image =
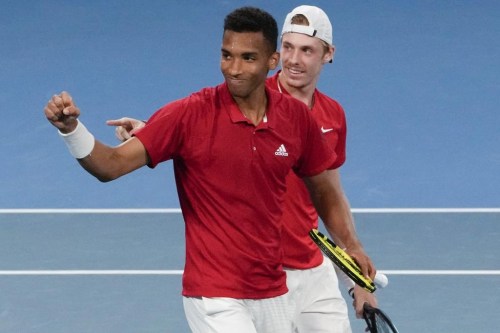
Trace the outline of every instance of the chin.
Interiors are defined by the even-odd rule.
[[[245,90],[236,88],[234,87],[228,86],[229,91],[232,96],[235,97],[243,98],[248,95],[247,94]]]
[[[305,86],[306,86],[306,84],[305,80],[299,79],[297,79],[287,78],[286,82],[288,86],[289,86],[293,88],[299,89]]]
[[[297,84],[301,84],[305,82],[306,80],[306,78],[305,74],[297,74],[291,73],[288,71],[287,70],[286,77],[286,81],[290,84],[296,85]]]

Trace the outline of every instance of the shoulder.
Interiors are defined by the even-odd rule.
[[[201,90],[192,93],[185,99],[186,103],[204,103],[212,101],[220,97],[221,94],[223,89],[222,90],[222,85],[218,85],[220,86],[202,88]]]
[[[223,85],[218,85],[220,86],[208,87],[203,88],[198,91],[192,93],[188,96],[173,102],[167,104],[165,107],[180,106],[190,109],[197,109],[197,105],[198,106],[209,104],[224,97],[225,90]]]
[[[268,89],[268,95],[270,103],[270,108],[274,110],[278,117],[284,119],[294,119],[298,118],[301,119],[308,118],[311,116],[309,111],[306,105],[300,101],[288,95],[279,92],[272,89]]]
[[[321,106],[325,107],[325,106],[336,111],[344,113],[344,110],[340,103],[336,100],[332,98],[318,90],[316,90],[315,93],[315,98],[316,100]]]
[[[346,115],[344,110],[340,103],[328,96],[316,90],[315,95],[315,103],[312,112],[317,120],[321,120],[330,123],[335,123],[341,126],[345,126],[346,120]]]
[[[273,89],[266,85],[266,92],[269,98],[272,107],[285,110],[288,108],[291,108],[308,112],[308,109],[306,105],[300,101],[291,96],[287,94],[280,93],[279,91]]]
[[[206,105],[214,105],[213,101],[217,99],[217,94],[218,86],[216,87],[208,87],[192,93],[187,96],[167,103],[155,112],[148,122],[155,120],[165,120],[171,121],[174,119],[180,119],[198,112],[206,114],[209,109]]]

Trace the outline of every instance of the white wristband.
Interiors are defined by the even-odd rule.
[[[77,119],[78,123],[74,131],[67,133],[58,132],[66,144],[72,156],[77,159],[81,159],[89,155],[92,151],[94,147],[95,143],[94,137],[81,122]]]

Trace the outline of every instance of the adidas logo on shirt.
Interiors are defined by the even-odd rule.
[[[288,156],[288,154],[284,145],[283,143],[276,151],[275,154],[277,156]]]

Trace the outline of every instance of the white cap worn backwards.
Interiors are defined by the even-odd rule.
[[[330,45],[333,45],[333,35],[331,22],[325,12],[318,7],[306,5],[302,5],[292,10],[286,17],[282,31],[282,37],[283,34],[292,32],[305,34],[312,37],[316,37],[324,41]],[[302,15],[306,17],[310,25],[308,26],[292,24],[292,18],[297,15]]]

